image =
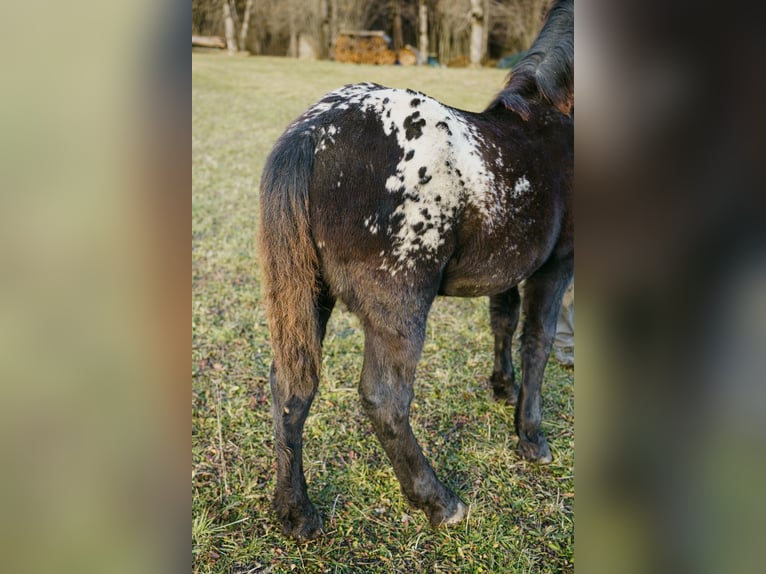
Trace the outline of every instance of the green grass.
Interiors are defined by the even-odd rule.
[[[326,535],[303,545],[282,537],[270,508],[275,471],[267,374],[270,361],[269,337],[259,297],[259,275],[254,247],[258,179],[269,148],[288,123],[325,92],[350,82],[367,81],[420,90],[454,106],[480,111],[501,87],[505,71],[363,66],[257,57],[233,58],[215,54],[193,55],[193,203],[192,478],[193,512],[192,532],[194,572],[564,572],[573,570],[573,373],[549,362],[543,389],[544,427],[555,461],[544,468],[523,461],[514,453],[513,410],[493,401],[487,379],[493,365],[486,299],[437,299],[430,316],[427,341],[418,370],[411,425],[441,479],[471,505],[468,520],[453,529],[431,530],[423,514],[407,506],[389,463],[362,412],[356,389],[361,367],[363,340],[357,319],[339,307],[332,316],[326,341],[321,386],[305,428],[305,468],[311,497],[325,519]]]

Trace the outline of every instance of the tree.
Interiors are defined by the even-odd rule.
[[[471,0],[438,0],[434,5],[433,43],[436,47],[439,61],[443,64],[448,64],[454,59],[470,53],[471,16]]]
[[[287,54],[290,57],[298,57],[298,33],[296,7],[296,2],[293,0],[285,0],[285,4],[288,9],[288,22],[289,42],[289,46]]]
[[[334,58],[334,50],[335,44],[338,34],[338,0],[330,0],[329,34],[330,50],[330,58]]]
[[[427,63],[429,54],[428,21],[428,8],[426,0],[419,0],[418,5],[418,21],[419,27],[418,50],[418,64],[421,65]]]
[[[244,15],[240,31],[239,38],[239,51],[247,51],[246,45],[249,28],[250,19],[254,8],[254,0],[246,0]]]
[[[223,0],[222,6],[223,8],[223,14],[225,30],[225,36],[227,47],[229,54],[237,53],[237,45],[235,39],[235,26],[230,4],[229,4],[228,0]]]
[[[483,8],[483,0],[471,0],[471,27],[470,50],[470,62],[472,67],[476,67],[480,66],[482,58],[486,50],[485,36],[484,31],[484,18],[485,14]]]
[[[482,38],[483,54],[482,58],[484,59],[488,56],[489,50],[489,43],[491,24],[491,0],[483,0],[483,15]]]
[[[487,59],[490,44],[496,52],[506,53],[527,49],[539,31],[548,0],[256,0],[192,0],[192,33],[196,35],[223,36],[230,52],[248,50],[254,54],[297,55],[299,38],[304,35],[312,38],[318,57],[332,59],[334,45],[339,33],[348,30],[383,29],[393,37],[395,49],[409,43],[418,46],[420,63],[426,63],[429,53],[436,53],[441,63],[447,64],[458,59],[470,61],[475,65]]]
[[[393,23],[393,49],[397,54],[403,47],[402,26],[401,5],[399,0],[391,0],[391,7]]]
[[[492,0],[491,7],[493,17],[492,30],[491,34],[497,41],[508,49],[514,51],[519,51],[528,49],[536,37],[542,25],[544,15],[551,0],[514,0],[510,1]]]

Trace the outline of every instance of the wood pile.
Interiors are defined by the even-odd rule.
[[[463,55],[452,59],[447,62],[447,66],[451,68],[465,68],[470,66],[470,60],[468,56]]]
[[[200,36],[192,35],[192,47],[217,48],[222,49],[226,49],[226,42],[223,37],[215,36]]]
[[[383,65],[393,65],[396,61],[396,54],[388,48],[389,42],[384,32],[380,31],[359,31],[357,32],[342,32],[338,37],[335,44],[334,59],[339,62],[361,63]]]
[[[417,52],[413,47],[409,45],[405,45],[399,52],[399,60],[400,64],[405,66],[417,64]]]

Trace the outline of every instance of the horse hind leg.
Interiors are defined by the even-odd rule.
[[[365,345],[363,370],[360,385],[360,393],[364,409],[372,423],[376,434],[391,462],[404,494],[412,505],[424,511],[433,527],[457,523],[465,517],[468,509],[463,502],[437,478],[431,466],[425,457],[413,433],[409,420],[416,366],[423,344],[425,332],[425,316],[421,324],[408,332],[385,327],[365,326]]]
[[[296,344],[291,354],[293,361],[284,368],[279,368],[273,361],[270,372],[270,382],[273,401],[273,415],[277,461],[277,481],[273,502],[274,508],[285,534],[300,539],[310,539],[320,534],[323,526],[321,518],[308,496],[303,466],[302,447],[303,427],[317,389],[319,377],[318,362],[313,355],[317,350]],[[335,301],[324,288],[316,301],[316,325],[319,344],[323,339]]]
[[[505,292],[490,297],[490,319],[491,329],[494,336],[494,366],[490,380],[495,398],[499,401],[512,405],[516,404],[520,385],[516,382],[512,358],[512,348],[513,336],[517,326],[519,318],[520,299],[518,287],[514,287]]]
[[[551,350],[562,298],[573,276],[573,263],[571,257],[564,260],[554,260],[547,263],[526,281],[524,287],[524,324],[521,341],[522,382],[515,414],[516,431],[519,437],[519,452],[524,458],[546,464],[551,462],[552,458],[548,443],[540,428],[542,416],[541,409],[541,389],[544,372]]]

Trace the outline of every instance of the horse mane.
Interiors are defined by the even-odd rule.
[[[504,87],[487,109],[491,109],[501,105],[519,114],[524,120],[528,119],[530,112],[529,102],[539,98],[547,102],[568,116],[573,105],[574,93],[574,19],[573,0],[555,0],[549,10],[541,31],[523,58],[512,69]]]

